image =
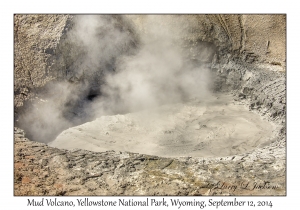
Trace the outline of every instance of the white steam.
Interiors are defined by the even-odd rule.
[[[125,55],[117,57],[116,66],[116,73],[106,75],[105,84],[102,88],[102,92],[109,98],[99,98],[97,102],[93,104],[93,108],[97,116],[98,110],[105,104],[111,110],[105,110],[114,113],[124,111],[130,112],[162,105],[162,104],[180,102],[195,97],[204,99],[209,92],[210,81],[211,81],[209,69],[201,66],[195,66],[189,63],[186,59],[185,51],[182,48],[183,44],[181,39],[185,34],[178,28],[169,28],[167,24],[163,25],[159,25],[159,23],[166,20],[171,17],[157,16],[147,16],[143,18],[143,24],[148,28],[138,34],[140,38],[140,47],[137,53],[133,55]]]
[[[73,44],[75,50],[68,51],[70,57],[76,57],[65,74],[68,81],[53,84],[49,86],[48,93],[44,96],[48,102],[41,103],[23,115],[21,120],[22,127],[33,136],[34,140],[44,142],[49,142],[63,130],[69,127],[103,115],[107,115],[137,111],[163,105],[161,104],[183,102],[195,97],[203,99],[207,96],[211,84],[210,71],[198,63],[197,65],[186,59],[188,50],[183,48],[184,44],[182,38],[186,35],[184,29],[188,26],[176,27],[167,24],[170,20],[174,22],[177,16],[143,16],[142,23],[135,25],[123,16],[115,16],[99,15],[97,16],[78,16],[74,18],[75,24],[68,36],[69,42]],[[86,100],[86,96],[94,89],[99,96],[90,101]],[[135,19],[134,15],[128,19]]]

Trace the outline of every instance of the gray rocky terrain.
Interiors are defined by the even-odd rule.
[[[286,25],[285,15],[172,15],[147,17],[143,15],[108,15],[93,17],[81,17],[69,15],[15,15],[14,22],[15,59],[14,88],[15,123],[14,134],[14,195],[286,195],[286,78],[285,41]],[[190,83],[181,83],[173,75],[150,74],[157,87],[169,87],[170,91],[152,103],[148,97],[141,98],[148,103],[129,103],[135,100],[134,95],[127,94],[125,98],[117,94],[113,101],[109,96],[115,94],[116,89],[127,89],[124,75],[117,72],[120,66],[127,70],[136,67],[145,68],[144,62],[148,70],[154,72],[158,69],[174,69],[178,66],[184,66],[175,73]],[[199,76],[212,82],[206,85],[203,81],[195,84],[190,80],[198,70],[205,72]],[[144,125],[139,120],[144,113],[152,116],[163,115]],[[156,40],[160,40],[158,51],[154,46]],[[161,112],[150,113],[149,106]],[[177,85],[168,86],[168,78]],[[144,60],[137,62],[133,60],[134,56]],[[120,86],[111,86],[117,81]],[[213,141],[206,140],[209,134]],[[187,94],[186,90],[191,90],[193,94]],[[122,106],[111,106],[111,104],[122,104]],[[121,77],[106,76],[115,74]],[[107,100],[114,103],[105,104]],[[87,38],[88,33],[94,35]]]

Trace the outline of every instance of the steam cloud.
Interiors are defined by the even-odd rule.
[[[177,22],[178,16],[159,16],[151,15],[142,17],[142,23],[136,25],[131,21],[135,16],[126,17],[122,16],[98,15],[100,16],[76,16],[74,20],[74,26],[68,35],[68,42],[72,47],[72,51],[61,52],[70,54],[62,56],[75,58],[68,68],[63,82],[55,82],[48,85],[44,100],[37,103],[20,118],[20,124],[29,134],[32,139],[41,142],[48,142],[52,140],[63,130],[69,127],[94,119],[98,116],[133,112],[158,106],[163,104],[183,102],[195,97],[203,99],[208,95],[211,82],[210,70],[199,63],[195,64],[186,56],[189,52],[184,43],[182,37],[186,36],[185,28],[189,26],[177,26],[162,23]],[[88,101],[87,95],[97,96]],[[205,52],[205,57],[212,52]]]

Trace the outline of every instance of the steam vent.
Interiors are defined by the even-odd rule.
[[[182,195],[186,196],[207,195],[286,195],[286,15],[196,15],[14,15],[14,195],[21,195]]]

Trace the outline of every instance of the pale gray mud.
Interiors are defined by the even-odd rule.
[[[259,115],[252,112],[244,104],[234,101],[233,97],[229,94],[216,94],[211,96],[204,101],[201,101],[195,98],[186,103],[170,104],[153,109],[122,115],[104,116],[90,122],[65,130],[52,142],[48,145],[62,149],[75,149],[79,148],[99,152],[103,152],[109,150],[124,151],[169,157],[187,156],[200,157],[218,157],[238,154],[248,152],[257,147],[270,143],[273,137],[272,132],[275,128],[273,124],[264,119]]]

